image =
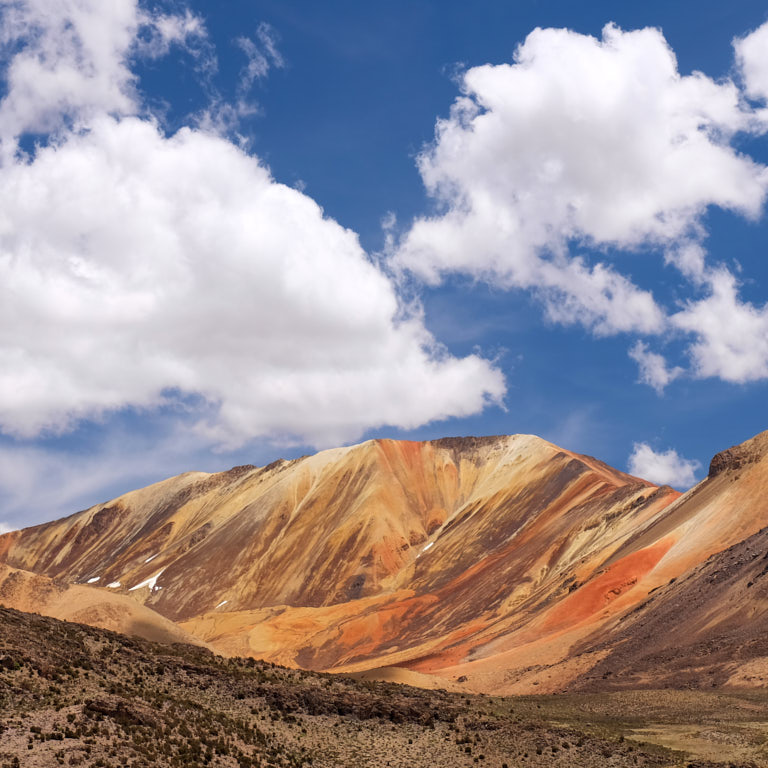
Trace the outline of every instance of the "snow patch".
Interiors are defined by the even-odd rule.
[[[87,584],[92,584],[98,582],[100,578],[101,577],[97,576],[87,580]]]
[[[416,559],[418,559],[421,555],[422,554],[428,550],[433,546],[435,542],[433,541],[434,542],[430,542],[416,555]]]
[[[156,584],[158,578],[161,576],[165,569],[162,570],[152,577],[140,583],[129,589],[129,591],[134,591],[141,588],[146,586],[152,591],[160,588]]]
[[[107,585],[108,588],[119,588],[122,584],[118,581],[114,581]]]
[[[223,600],[223,601],[219,603],[216,607],[217,609],[228,603],[228,600]]]
[[[148,558],[144,561],[145,563],[146,564],[150,562],[156,558],[157,557],[159,553],[154,555],[153,555]]]

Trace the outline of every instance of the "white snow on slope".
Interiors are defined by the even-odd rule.
[[[431,542],[430,542],[416,555],[416,559],[418,559],[421,555],[422,554],[428,550],[433,546],[435,542],[433,541]]]
[[[129,591],[134,591],[141,588],[146,586],[152,591],[159,588],[156,584],[158,578],[161,576],[165,569],[162,570],[152,577],[140,583],[129,589]]]

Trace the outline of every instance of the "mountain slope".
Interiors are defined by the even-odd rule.
[[[768,525],[768,511],[758,502],[766,489],[765,435],[716,459],[709,479],[682,497],[530,435],[411,442],[378,440],[260,468],[247,466],[216,474],[189,473],[128,494],[64,519],[0,537],[0,560],[10,566],[139,603],[226,654],[250,655],[304,668],[355,672],[401,668],[397,676],[429,674],[461,682],[467,689],[506,692],[557,690],[582,675],[611,652],[602,635],[618,631],[617,619],[645,601],[649,593]]]
[[[714,594],[707,583],[697,583],[690,595],[677,597],[680,577],[705,563],[710,557],[744,541],[768,525],[768,433],[763,433],[714,457],[706,479],[644,523],[573,592],[521,628],[488,647],[476,658],[466,659],[453,667],[432,669],[445,676],[467,675],[478,688],[510,693],[559,690],[584,676],[598,662],[612,673],[622,668],[620,649],[629,641],[642,651],[652,639],[652,646],[673,649],[676,642],[689,641],[697,627],[681,619],[686,614],[672,609],[643,640],[639,624],[626,623],[624,617],[664,585],[671,587],[655,600],[660,610],[674,600],[687,605],[697,591],[707,596],[710,613],[727,617],[734,607],[731,594]],[[749,593],[740,603],[745,614],[755,611],[755,593]],[[647,685],[660,684],[664,677],[651,663]],[[600,662],[609,653],[620,654],[611,661]],[[416,663],[413,668],[426,672],[425,665]],[[499,669],[507,670],[500,680]]]
[[[158,613],[124,595],[114,594],[85,585],[68,584],[60,580],[0,565],[0,603],[6,607],[24,611],[32,611],[63,620],[82,623],[131,635],[138,635],[152,641],[170,643],[188,643],[200,645],[204,643]]]
[[[599,663],[577,682],[575,688],[583,690],[608,690],[666,687],[706,688],[726,686],[765,686],[768,682],[768,528],[693,568],[682,577],[655,591],[635,610],[619,619],[598,647],[607,651]]]
[[[653,591],[637,609],[615,621],[604,639],[590,638],[589,645],[606,652],[600,663],[577,683],[582,689],[617,689],[669,685],[690,687],[735,686],[765,686],[768,682],[768,528],[764,528],[690,568],[684,575]],[[717,526],[722,530],[748,531],[765,522],[768,493],[768,432],[713,457],[708,478],[669,511],[670,516],[691,520],[684,543],[689,547],[697,544],[703,530]]]
[[[189,473],[129,494],[68,518],[0,537],[0,554],[8,565],[70,582],[84,582],[132,597],[224,652],[249,654],[314,669],[367,668],[433,657],[445,667],[526,623],[591,575],[641,526],[652,520],[678,495],[670,489],[662,489],[531,436],[439,440],[425,443],[374,441],[264,468],[242,467],[215,475]]]

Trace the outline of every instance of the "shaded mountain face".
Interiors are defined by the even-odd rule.
[[[474,690],[513,691],[559,689],[586,672],[608,654],[601,633],[615,631],[617,618],[646,601],[648,593],[768,525],[768,511],[757,503],[765,489],[764,438],[713,463],[712,477],[681,498],[672,488],[658,487],[529,435],[412,442],[379,440],[260,468],[245,466],[219,474],[187,473],[61,520],[0,536],[0,560],[10,567],[72,585],[84,591],[133,601],[222,653],[253,656],[304,668],[390,675],[436,675]]]
[[[59,579],[52,579],[46,576],[12,568],[6,565],[0,565],[0,604],[10,608],[22,608],[62,620],[86,624],[96,627],[108,628],[129,635],[138,635],[155,642],[205,645],[199,639],[186,632],[173,622],[161,616],[149,608],[125,595],[94,589],[84,585],[69,584]]]

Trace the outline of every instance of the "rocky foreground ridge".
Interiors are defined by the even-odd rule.
[[[755,720],[765,720],[768,710],[767,695],[667,692],[574,696],[496,698],[418,689],[412,687],[288,669],[250,659],[225,658],[191,645],[152,643],[103,630],[0,608],[0,768],[54,768],[61,765],[85,768],[191,768],[198,765],[213,768],[427,768],[516,767],[545,768],[680,768],[716,768],[723,761],[732,768],[753,768],[765,764]],[[662,743],[668,733],[679,733],[682,723],[686,733],[707,732],[694,751],[671,750]]]
[[[188,473],[130,493],[67,518],[0,536],[0,603],[164,641],[193,641],[226,655],[249,656],[304,669],[343,672],[434,687],[501,694],[628,686],[764,684],[768,678],[768,650],[761,641],[765,600],[761,559],[768,551],[768,463],[768,432],[713,458],[709,477],[683,496],[531,436],[464,438],[419,442],[377,440],[260,468],[247,466],[216,474]],[[706,654],[702,650],[727,643],[739,653]],[[669,649],[684,639],[687,652],[670,655]]]

